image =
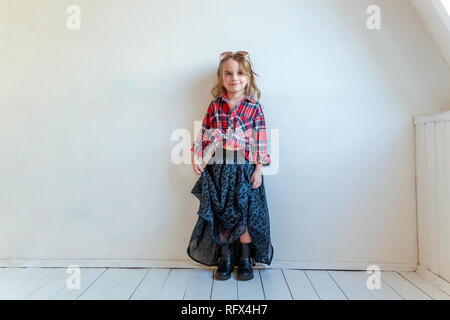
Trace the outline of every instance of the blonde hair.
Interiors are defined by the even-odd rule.
[[[260,100],[261,93],[259,89],[256,84],[255,76],[260,76],[253,71],[252,63],[247,55],[247,58],[241,55],[234,54],[222,59],[219,64],[217,72],[217,82],[211,90],[211,93],[215,99],[227,92],[223,84],[223,80],[222,76],[223,68],[222,66],[225,61],[232,59],[238,62],[244,74],[248,76],[249,80],[244,90],[244,95],[246,96],[250,95],[256,99],[256,100]]]

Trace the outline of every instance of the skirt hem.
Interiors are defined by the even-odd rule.
[[[261,255],[255,255],[255,251],[252,252],[252,257],[256,263],[266,264],[264,265],[270,266],[273,258],[274,252],[273,246],[270,243],[271,251],[271,255],[269,259],[261,258]],[[210,264],[195,258],[191,255],[190,247],[188,246],[186,252],[190,259],[191,259],[196,262],[206,266],[218,266],[218,260],[216,263],[212,263]],[[241,244],[239,238],[233,241],[235,266],[237,266],[237,264],[239,260],[239,255],[237,254],[236,247]],[[199,219],[203,220],[204,223],[209,223],[211,226],[211,222],[209,220],[199,216]],[[253,247],[255,246],[253,242],[253,240],[251,243]],[[211,239],[213,239],[212,235],[210,234]],[[245,233],[244,231],[239,237],[243,234]]]

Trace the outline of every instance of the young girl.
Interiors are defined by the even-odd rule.
[[[269,215],[264,186],[264,181],[261,168],[270,164],[271,160],[267,150],[267,138],[264,114],[261,106],[254,96],[259,100],[261,92],[256,85],[252,65],[247,52],[222,52],[217,74],[219,79],[211,92],[214,97],[209,106],[202,123],[202,129],[192,147],[192,164],[194,172],[201,175],[191,191],[200,201],[198,219],[191,236],[187,252],[191,259],[208,266],[217,266],[214,277],[219,280],[229,280],[236,264],[238,267],[237,280],[249,280],[254,277],[252,266],[259,262],[270,265],[273,255],[273,249],[270,238],[270,230]],[[206,148],[214,146],[214,153],[204,169],[198,160],[204,157]]]

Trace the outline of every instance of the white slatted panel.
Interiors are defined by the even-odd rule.
[[[443,208],[441,212],[444,214],[444,218],[442,220],[441,233],[441,239],[444,247],[440,249],[442,253],[441,260],[441,264],[442,268],[441,271],[440,276],[450,282],[450,121],[446,121],[444,125],[444,146],[445,150],[444,155],[444,172],[440,173],[445,177],[444,179],[442,195],[442,204]]]
[[[448,223],[450,212],[448,205],[448,181],[447,172],[450,167],[448,164],[450,158],[446,158],[446,154],[450,148],[450,140],[449,143],[449,147],[446,148],[445,126],[450,127],[450,122],[437,122],[435,131],[436,147],[436,183],[436,189],[437,206],[436,211],[437,219],[436,223],[438,228],[437,239],[439,242],[439,247],[438,272],[434,272],[444,277],[449,278],[450,265],[449,264],[449,242],[450,226]]]
[[[425,159],[426,157],[425,175],[427,176],[425,188],[426,206],[428,221],[427,227],[428,227],[427,233],[429,241],[428,242],[429,259],[430,270],[439,275],[439,231],[438,227],[436,194],[437,190],[436,185],[436,159],[435,136],[435,123],[425,123]]]
[[[419,261],[423,267],[429,269],[429,258],[427,230],[427,224],[428,220],[426,216],[425,204],[425,181],[426,177],[425,172],[425,152],[424,148],[425,144],[425,124],[418,124],[416,127],[416,176],[417,208],[418,236]]]
[[[450,282],[450,220],[450,121],[445,122],[444,132],[446,145],[445,150],[445,172],[446,176],[445,180],[446,182],[444,194],[445,202],[446,218],[445,217],[446,225],[444,227],[447,231],[444,236],[445,241],[446,245],[445,257],[442,258],[446,260],[445,266],[445,270],[442,270],[441,275],[443,278]]]
[[[445,116],[435,115],[427,118],[419,117],[415,120],[416,145],[417,203],[419,250],[419,261],[420,265],[450,282],[450,121]]]

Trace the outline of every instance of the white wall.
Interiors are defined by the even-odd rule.
[[[417,245],[412,115],[448,110],[450,106],[450,72],[434,42],[407,0],[389,1],[360,0],[282,1],[105,1],[76,0],[82,11],[82,28],[78,32],[66,29],[66,8],[72,1],[26,1],[3,0],[0,4],[0,157],[0,259],[118,259],[187,260],[186,247],[197,217],[198,201],[190,192],[197,178],[189,164],[176,165],[171,162],[170,151],[178,143],[170,140],[173,130],[183,127],[193,132],[194,120],[200,121],[212,97],[208,94],[214,80],[219,53],[226,50],[249,50],[258,75],[268,129],[280,129],[280,171],[264,177],[271,219],[274,264],[317,267],[344,267],[376,263],[411,269],[417,262]],[[382,30],[371,31],[366,28],[366,7],[377,3],[382,9]]]
[[[450,17],[442,3],[441,0],[430,0],[426,1],[420,0],[410,0],[416,10],[435,41],[437,45],[440,49],[442,54],[446,60],[448,65],[450,62]]]

